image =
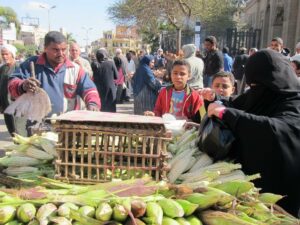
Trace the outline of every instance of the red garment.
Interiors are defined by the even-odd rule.
[[[118,79],[115,80],[115,84],[118,85],[123,85],[125,79],[122,68],[119,68],[118,73]]]
[[[182,118],[185,118],[193,120],[197,115],[195,114],[199,114],[197,118],[201,118],[199,110],[201,106],[205,105],[204,104],[203,98],[195,91],[188,86],[185,89],[184,103],[183,106],[182,114]],[[173,86],[168,86],[170,87],[163,88],[160,92],[155,105],[154,112],[156,116],[161,116],[166,113],[170,113],[170,109],[172,108],[171,103],[172,94],[173,90]],[[199,122],[201,121],[196,121]]]

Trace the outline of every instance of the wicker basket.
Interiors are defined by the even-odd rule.
[[[165,134],[165,129],[161,119],[156,117],[152,118],[141,116],[137,116],[113,113],[108,113],[81,111],[73,111],[58,117],[54,126],[59,135],[59,139],[57,147],[58,158],[55,162],[56,174],[57,179],[64,180],[73,183],[89,184],[99,182],[104,182],[109,181],[114,178],[128,179],[134,177],[140,177],[146,174],[152,176],[156,181],[165,178],[167,168],[166,165],[166,149],[169,139]]]

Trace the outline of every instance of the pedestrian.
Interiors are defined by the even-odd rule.
[[[186,60],[176,60],[173,64],[171,75],[172,84],[162,89],[159,94],[158,98],[156,102],[155,107],[152,111],[147,111],[143,114],[151,116],[162,116],[167,113],[173,114],[177,119],[183,119],[195,122],[200,124],[201,117],[199,109],[204,104],[201,96],[187,84],[188,80],[191,75],[191,68],[189,64]]]
[[[208,108],[208,117],[215,116],[222,120],[229,128],[235,136],[235,141],[229,155],[238,162],[242,164],[243,170],[246,174],[251,174],[260,173],[261,178],[254,181],[257,186],[261,188],[263,192],[269,192],[286,196],[277,203],[294,216],[297,216],[300,206],[300,141],[300,84],[296,77],[292,68],[282,55],[277,52],[270,50],[261,50],[249,58],[245,70],[246,81],[250,88],[247,92],[228,102],[229,107],[215,103],[211,103]]]
[[[100,100],[95,85],[89,77],[87,73],[75,63],[71,62],[66,56],[67,44],[66,39],[62,33],[55,31],[50,31],[45,35],[44,42],[44,52],[38,56],[32,56],[22,63],[10,77],[8,85],[9,92],[13,98],[17,98],[24,93],[29,92],[35,92],[38,87],[41,87],[48,95],[50,99],[52,110],[48,116],[55,114],[59,115],[68,111],[81,109],[79,96],[83,99],[87,109],[94,111],[98,111],[101,106]],[[35,66],[35,78],[31,77],[31,72],[30,65],[32,61]],[[29,136],[30,134],[29,126],[33,125],[28,121],[27,126]]]
[[[249,51],[249,56],[250,56],[257,52],[259,50],[256,48],[250,48]]]
[[[10,105],[11,99],[10,95],[8,92],[8,83],[9,77],[13,72],[16,68],[17,64],[15,59],[16,57],[17,49],[12,45],[8,44],[4,44],[1,48],[1,55],[3,62],[2,66],[0,68],[0,113],[4,113],[5,109]],[[4,115],[4,119],[7,129],[11,136],[16,132],[15,120],[13,115],[5,114]]]
[[[155,70],[160,69],[165,67],[165,62],[166,64],[165,59],[163,49],[159,48],[157,51],[157,52],[154,58],[154,68],[157,69]]]
[[[278,37],[276,37],[272,39],[269,47],[271,47],[269,48],[280,53],[287,57],[288,56],[289,56],[290,51],[285,48],[284,47],[283,41],[282,38]]]
[[[295,72],[299,81],[300,81],[300,54],[296,55],[295,54],[292,58],[291,56],[291,65]]]
[[[108,59],[108,54],[106,50],[104,49],[99,49],[101,50],[97,50],[96,55],[97,62],[93,64],[91,65],[93,65],[92,69],[93,69],[94,82],[100,95],[101,101],[102,106],[101,111],[106,112],[116,112],[116,91],[115,81],[113,81],[118,79],[118,72],[116,67],[113,61]]]
[[[191,70],[191,76],[188,81],[189,86],[196,89],[201,88],[203,88],[203,73],[204,65],[203,60],[197,57],[196,56],[196,46],[193,44],[188,44],[181,47],[184,55],[184,59],[190,64]]]
[[[131,97],[133,93],[132,85],[131,84],[131,80],[136,70],[135,62],[134,61],[132,51],[131,53],[130,51],[126,53],[126,57],[128,65],[127,68],[127,83],[126,85],[129,91],[129,96]]]
[[[124,83],[125,81],[124,72],[125,74],[124,70],[122,66],[122,61],[120,57],[115,56],[113,60],[114,60],[115,65],[118,72],[118,77],[115,81],[115,83],[117,87],[116,98],[116,102],[117,104],[121,104],[123,103],[122,94],[124,87]]]
[[[217,48],[217,41],[215,37],[213,36],[207,36],[209,37],[205,38],[204,44],[206,52],[206,55],[204,59],[204,77],[203,79],[204,87],[211,87],[213,75],[223,70],[224,70],[224,65],[223,54]]]
[[[132,80],[134,100],[134,114],[140,115],[144,115],[144,111],[152,111],[155,105],[156,100],[158,95],[158,91],[159,91],[161,87],[161,83],[154,75],[152,70],[154,66],[154,57],[150,55],[145,55],[140,61],[139,66]]]
[[[70,59],[71,61],[76,63],[88,74],[91,79],[93,78],[93,73],[90,62],[86,59],[80,56],[81,52],[80,47],[77,43],[73,42],[69,45],[69,49]]]
[[[228,47],[224,47],[222,50],[224,61],[224,71],[229,72],[233,71],[232,70],[232,68],[233,60],[231,56],[229,56],[229,49]]]
[[[243,92],[243,88],[242,82],[244,75],[245,71],[245,67],[249,56],[247,53],[247,49],[244,47],[243,47],[239,49],[239,53],[238,54],[235,58],[233,64],[233,70],[232,70],[237,83],[237,94],[239,94]]]

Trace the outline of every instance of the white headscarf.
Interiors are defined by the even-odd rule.
[[[16,53],[17,51],[16,47],[10,44],[5,44],[1,46],[1,50],[4,49],[8,50],[10,53],[11,51],[11,53],[14,59],[16,57]]]

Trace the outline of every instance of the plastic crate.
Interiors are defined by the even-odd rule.
[[[110,181],[114,178],[129,179],[133,177],[139,178],[146,174],[150,175],[156,180],[165,179],[167,168],[166,158],[167,154],[167,144],[170,139],[166,137],[166,131],[162,119],[158,117],[149,117],[123,114],[82,111],[73,111],[62,115],[57,118],[54,127],[59,136],[57,148],[58,157],[55,162],[56,178],[73,183],[89,184],[93,183]]]

